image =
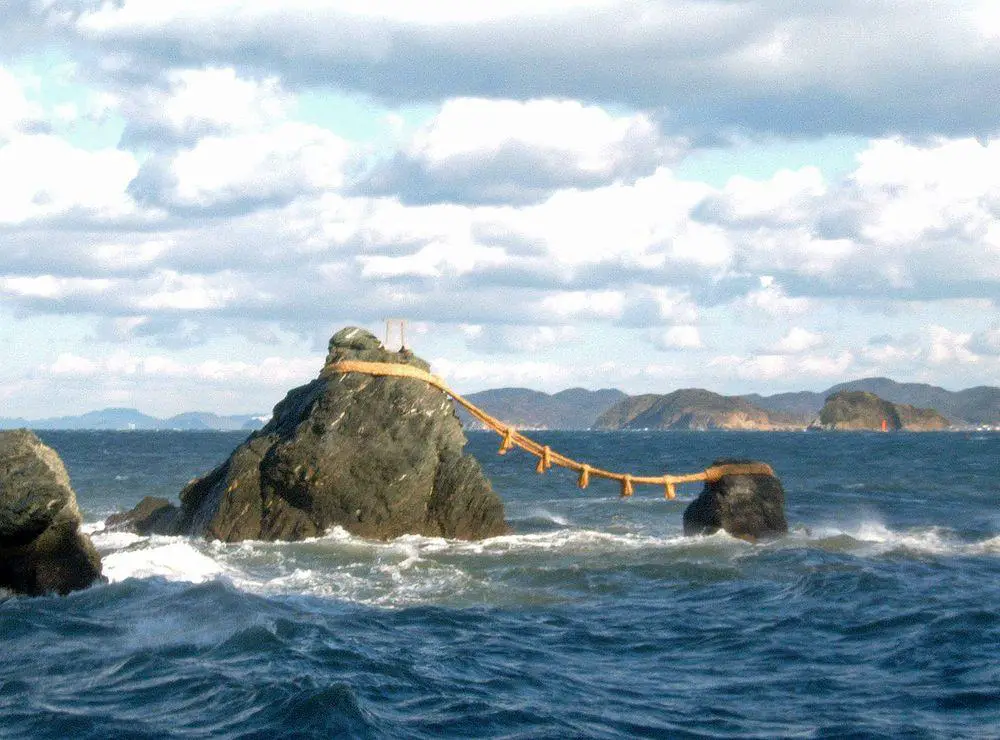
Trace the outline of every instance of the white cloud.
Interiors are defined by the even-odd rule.
[[[280,80],[272,75],[257,77],[240,76],[232,67],[207,66],[166,70],[162,77],[143,85],[116,85],[108,94],[104,104],[125,117],[126,125],[123,140],[130,145],[151,146],[157,149],[181,145],[190,147],[205,136],[230,136],[261,131],[287,120],[294,106],[294,98],[281,88]],[[128,74],[129,59],[119,59],[114,62],[126,67],[119,72]]]
[[[625,295],[619,291],[604,290],[602,291],[572,291],[554,292],[541,300],[541,309],[542,315],[563,320],[590,318],[612,319],[621,316],[625,302]]]
[[[240,287],[234,275],[199,276],[178,274],[171,271],[163,271],[148,282],[148,294],[142,297],[136,296],[135,309],[140,312],[163,310],[173,311],[177,310],[185,311],[211,309],[224,307],[239,294]]]
[[[672,326],[655,336],[655,344],[662,349],[673,350],[699,349],[704,346],[697,327],[688,325]]]
[[[484,247],[462,242],[434,241],[421,248],[416,252],[399,256],[359,256],[358,261],[361,266],[361,277],[367,279],[392,278],[405,276],[428,277],[440,277],[445,274],[455,275],[468,272],[479,265],[501,264],[503,260],[503,251],[498,248]]]
[[[855,357],[851,352],[845,350],[834,355],[808,354],[794,357],[776,354],[762,354],[745,356],[731,355],[716,357],[708,363],[710,367],[727,372],[740,379],[757,383],[780,380],[784,386],[799,383],[808,388],[816,379],[831,381],[842,380],[850,373],[855,362]]]
[[[169,93],[150,102],[159,109],[163,121],[177,133],[192,129],[204,131],[241,131],[258,129],[268,122],[285,117],[291,105],[290,97],[282,92],[276,77],[269,77],[259,81],[240,78],[232,68],[180,69],[170,73],[168,79],[170,86]]]
[[[984,143],[972,139],[938,140],[927,146],[916,146],[897,139],[875,141],[859,158],[859,166],[850,177],[870,206],[859,235],[876,243],[892,247],[912,248],[925,239],[944,232],[963,240],[970,238],[983,241],[995,248],[1000,246],[1000,233],[996,228],[996,207],[1000,202],[1000,141]]]
[[[577,342],[581,336],[580,330],[572,326],[494,326],[492,327],[477,327],[478,330],[467,332],[467,346],[476,351],[489,354],[496,353],[533,353],[552,348],[559,350]]]
[[[717,244],[712,237],[713,228],[691,222],[689,215],[691,209],[710,190],[704,184],[679,181],[668,170],[661,168],[650,176],[641,178],[631,185],[619,184],[584,191],[568,190],[559,191],[543,204],[504,213],[503,220],[510,234],[524,243],[536,245],[564,266],[570,267],[616,260],[641,270],[676,266],[718,272],[728,264],[731,252],[728,243]]]
[[[212,360],[197,362],[185,362],[161,355],[137,355],[122,351],[90,358],[64,352],[50,365],[42,369],[47,373],[56,376],[71,376],[81,378],[108,378],[141,376],[147,378],[189,379],[214,383],[234,383],[245,381],[283,387],[315,376],[322,366],[322,359],[315,357],[268,357],[258,362]]]
[[[952,331],[945,327],[935,325],[928,328],[929,344],[927,359],[930,363],[937,365],[963,363],[974,363],[980,360],[968,347],[972,338],[972,333]]]
[[[1000,294],[1000,140],[936,140],[920,145],[894,140],[875,140],[859,158],[859,167],[834,188],[812,190],[782,186],[782,172],[764,183],[733,182],[722,192],[709,196],[692,212],[696,218],[724,227],[735,248],[734,264],[742,271],[775,277],[780,285],[805,295],[896,297],[926,299],[993,296]]]
[[[818,348],[824,344],[823,337],[800,327],[792,327],[785,335],[772,349],[773,354],[786,355],[795,355]]]
[[[321,127],[287,122],[267,131],[226,136],[213,136],[200,139],[193,148],[177,152],[167,164],[167,188],[154,189],[151,194],[173,207],[213,208],[246,201],[257,203],[287,202],[306,193],[337,189],[342,184],[344,165],[350,151],[346,142]]]
[[[85,294],[99,294],[106,293],[113,285],[112,281],[107,279],[66,278],[48,275],[26,277],[0,277],[0,293],[10,296],[30,298],[40,298],[50,300],[60,300],[71,296]]]
[[[0,65],[0,146],[8,138],[28,127],[42,118],[43,112],[40,106],[27,100],[20,82],[10,71]]]
[[[1000,356],[1000,328],[993,328],[978,332],[973,335],[969,344],[970,349],[975,352],[982,355],[987,355]]]
[[[91,360],[68,353],[62,353],[48,369],[51,374],[56,375],[91,376],[98,372],[99,368],[99,364]]]
[[[787,296],[781,286],[775,282],[772,276],[762,276],[760,280],[761,288],[750,292],[735,302],[738,308],[747,308],[761,311],[768,315],[776,317],[790,317],[804,312],[809,309],[810,301],[805,298]]]
[[[573,369],[553,362],[526,361],[498,363],[484,360],[457,362],[446,357],[436,357],[431,360],[432,370],[456,388],[467,387],[481,388],[518,386],[558,388],[574,376]]]
[[[438,115],[413,135],[409,143],[390,160],[379,164],[360,185],[365,192],[396,195],[405,201],[418,203],[439,201],[516,203],[542,200],[557,189],[571,187],[594,187],[618,180],[632,181],[678,155],[684,145],[679,141],[668,142],[648,115],[642,113],[615,117],[602,108],[567,100],[499,101],[461,98],[445,102]]]
[[[810,166],[795,171],[781,170],[767,181],[758,181],[739,175],[733,176],[719,194],[708,199],[701,204],[700,208],[711,213],[713,217],[731,225],[744,224],[756,225],[765,224],[774,226],[798,224],[815,214],[817,201],[827,193],[827,187],[823,175],[818,168]]]
[[[139,169],[134,157],[126,152],[110,149],[87,151],[76,148],[66,141],[53,135],[18,135],[4,143],[0,140],[0,223],[17,224],[74,214],[98,221],[116,220],[135,212],[134,205],[126,194],[126,187]]]

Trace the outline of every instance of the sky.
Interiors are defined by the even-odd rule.
[[[331,334],[349,324],[383,335],[385,318],[407,319],[407,344],[461,393],[514,385],[550,392],[577,386],[650,394],[697,386],[726,394],[821,390],[844,380],[877,375],[957,389],[1000,384],[1000,6],[993,0],[512,0],[497,4],[399,0],[5,0],[0,5],[0,343],[0,416],[37,418],[123,405],[162,417],[191,409],[235,414],[268,411],[288,390],[318,375]]]

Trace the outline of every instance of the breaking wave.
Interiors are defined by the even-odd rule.
[[[131,578],[158,578],[195,584],[218,579],[258,595],[304,595],[336,598],[357,603],[392,607],[422,604],[515,603],[530,597],[526,575],[557,571],[564,579],[557,591],[570,594],[593,569],[617,570],[655,566],[685,570],[726,568],[770,554],[800,550],[840,554],[863,560],[888,556],[937,557],[1000,555],[1000,536],[969,543],[947,528],[934,526],[896,532],[879,521],[863,521],[849,527],[794,527],[787,537],[764,544],[750,544],[721,532],[710,536],[686,537],[679,533],[656,535],[632,532],[622,533],[576,528],[554,521],[559,529],[505,535],[475,542],[409,535],[385,542],[362,539],[336,527],[322,537],[292,543],[248,541],[232,545],[186,537],[143,536],[103,530],[99,523],[87,527],[103,558],[105,575],[113,584]]]

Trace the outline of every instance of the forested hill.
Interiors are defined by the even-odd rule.
[[[552,394],[521,388],[503,388],[473,393],[464,397],[485,411],[505,422],[520,428],[564,429],[569,430],[589,429],[604,411],[627,396],[622,391],[614,389],[591,391],[580,388],[573,388]],[[479,426],[464,411],[459,410],[459,416],[466,427],[475,428]]]
[[[851,381],[835,385],[823,392],[798,392],[764,396],[753,394],[743,396],[747,401],[761,408],[806,416],[817,416],[829,396],[844,391],[861,391],[872,393],[889,402],[923,408],[934,409],[953,422],[973,424],[1000,424],[1000,388],[991,386],[981,386],[958,391],[949,391],[940,387],[919,383],[900,383],[887,378],[875,377]]]
[[[604,413],[595,423],[594,429],[710,430],[715,429],[740,430],[776,430],[804,427],[802,421],[782,412],[764,410],[739,397],[721,395],[702,389],[682,389],[666,395],[649,394],[625,398]]]

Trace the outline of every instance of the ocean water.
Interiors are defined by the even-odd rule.
[[[748,544],[723,535],[683,538],[681,514],[700,486],[684,486],[672,502],[654,487],[640,487],[632,499],[620,501],[615,485],[598,480],[582,493],[568,471],[535,476],[533,460],[519,453],[496,457],[497,437],[470,433],[470,448],[480,459],[505,503],[514,534],[477,543],[408,536],[391,542],[368,542],[338,530],[307,542],[221,544],[186,538],[144,537],[102,531],[101,520],[151,494],[174,498],[186,481],[224,459],[243,436],[223,433],[44,432],[66,463],[110,582],[69,596],[0,599],[0,738],[404,737],[611,738],[650,737],[1000,737],[1000,434],[538,433],[537,438],[566,454],[603,466],[640,473],[699,470],[718,456],[750,457],[771,462],[785,486],[791,534],[767,545]]]

